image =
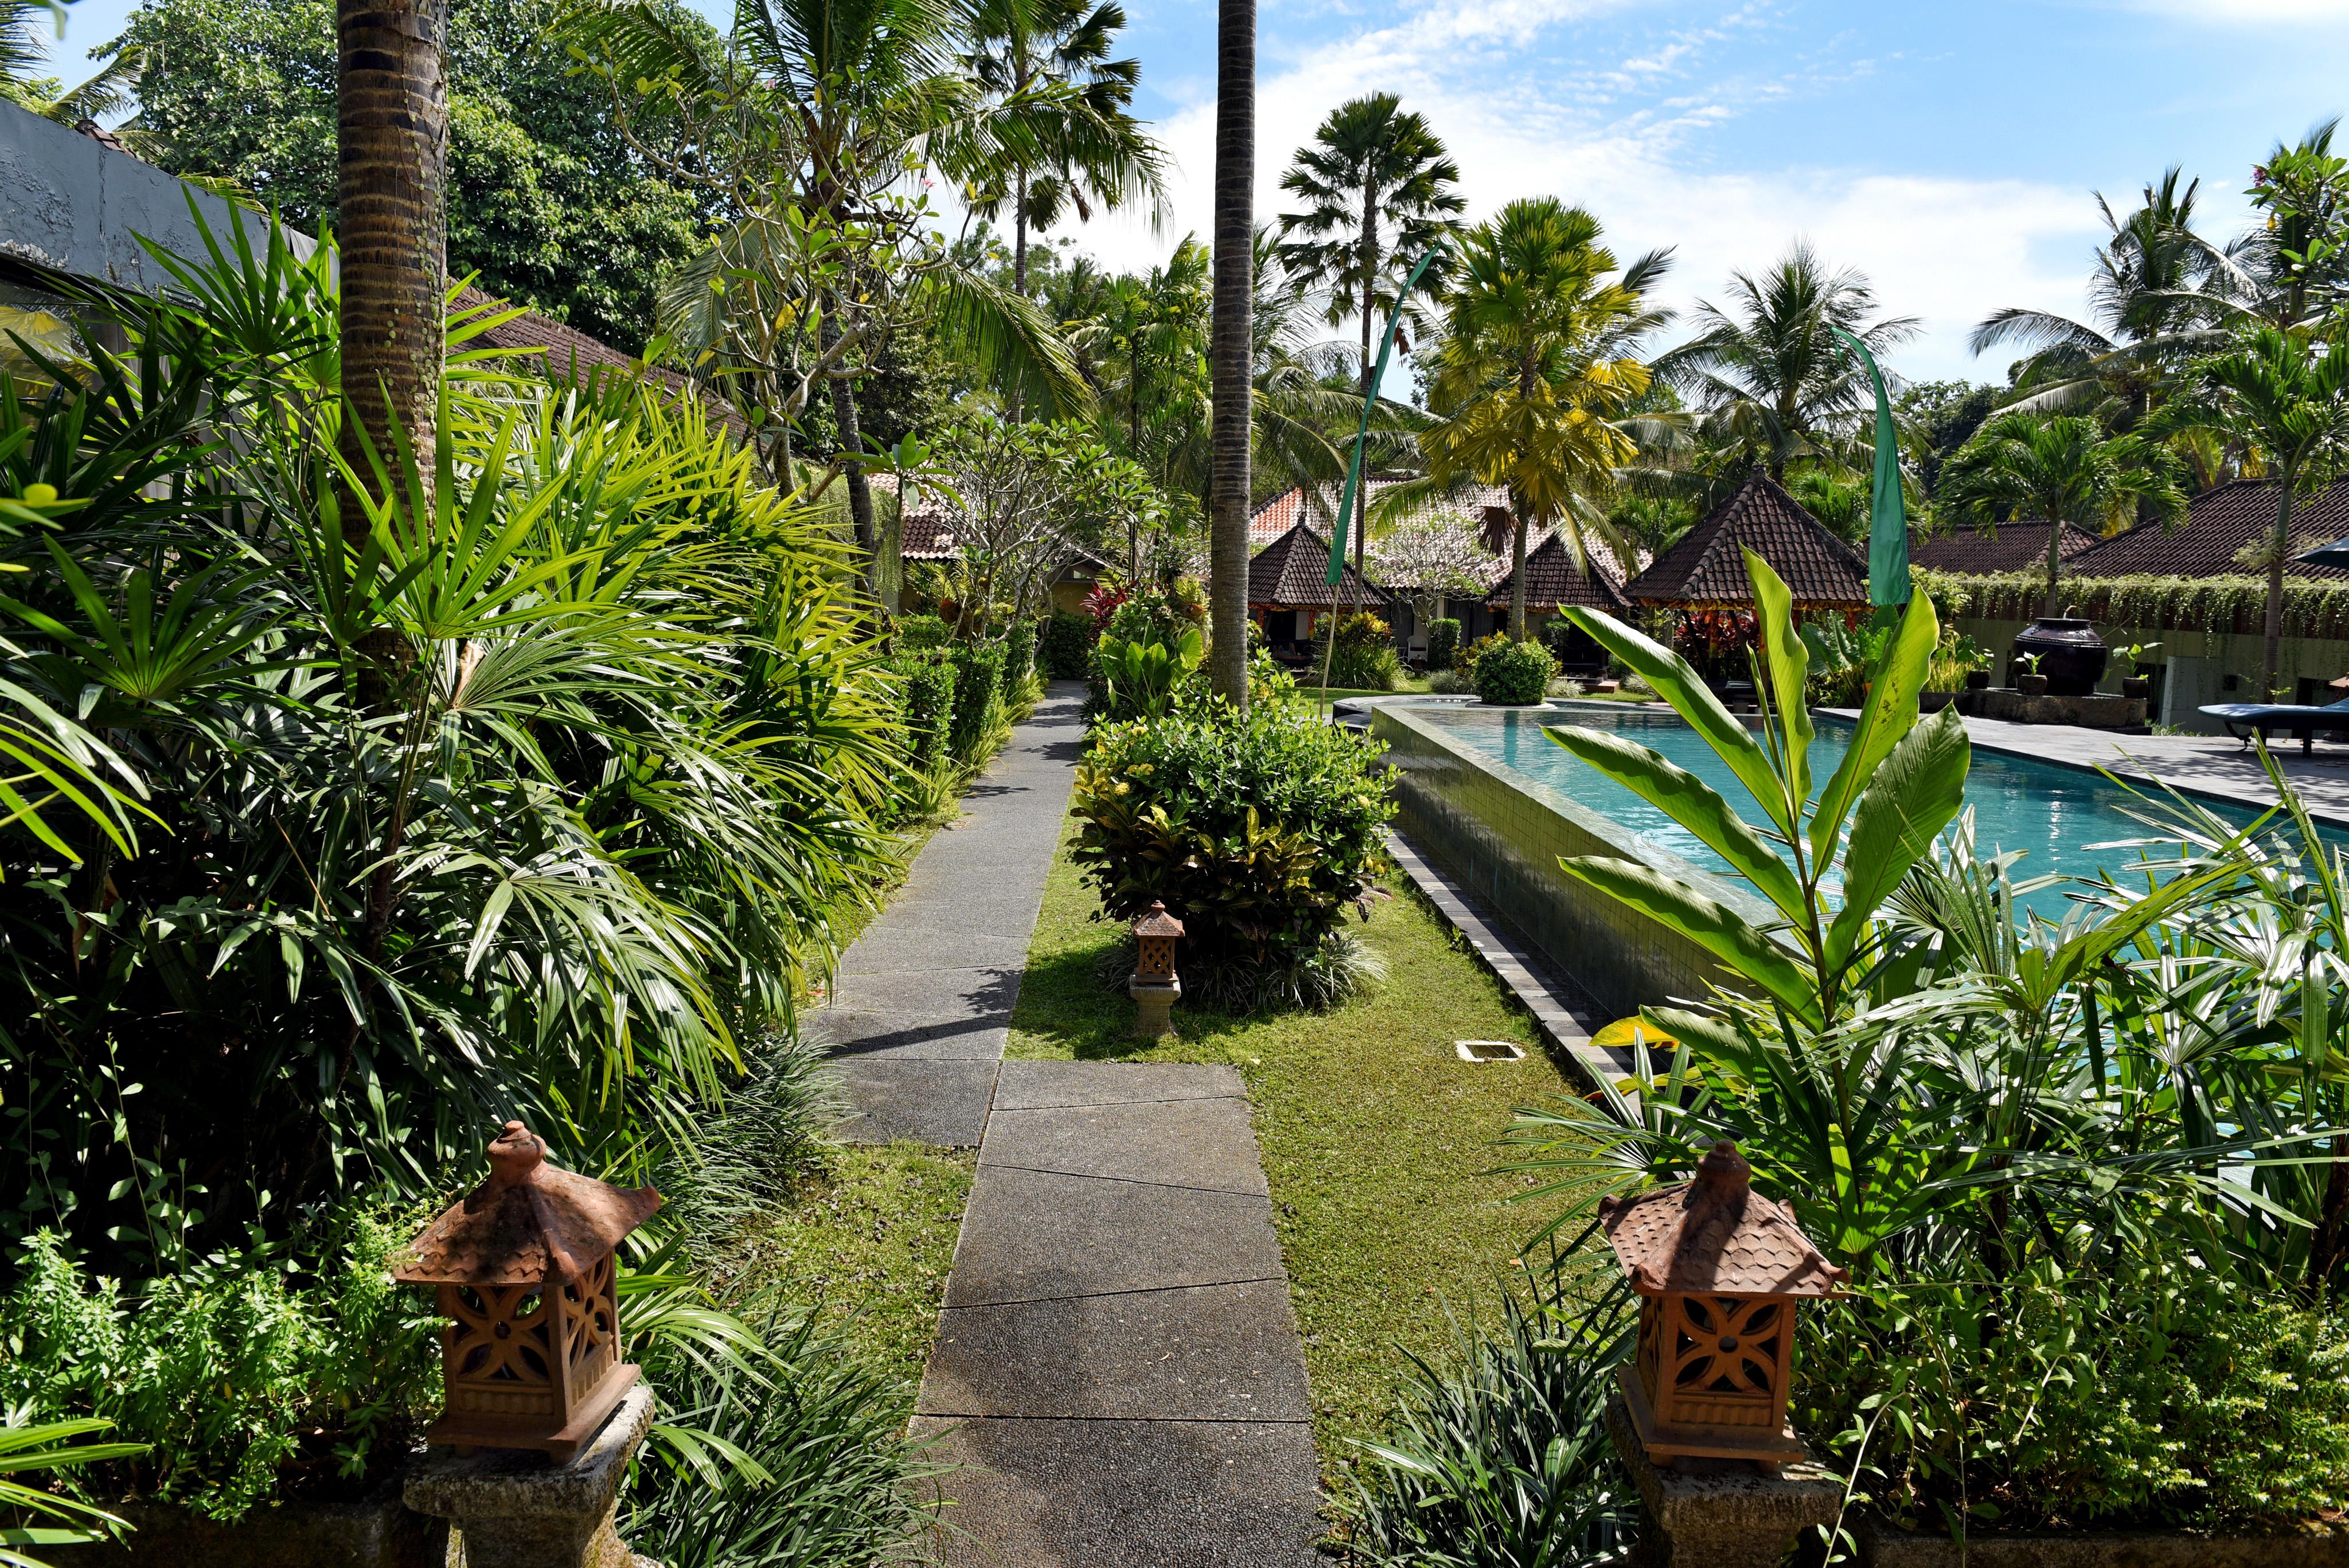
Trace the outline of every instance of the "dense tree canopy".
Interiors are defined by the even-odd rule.
[[[658,281],[701,246],[706,197],[665,181],[636,156],[614,122],[605,86],[570,72],[573,62],[544,33],[553,10],[543,0],[456,0],[451,21],[449,264],[452,277],[476,272],[485,291],[530,305],[617,347],[638,349],[647,338]],[[223,177],[280,209],[289,223],[309,232],[336,225],[335,11],[330,0],[146,0],[110,47],[116,57],[136,57],[141,149],[175,173]],[[688,30],[717,47],[709,29],[680,11]]]

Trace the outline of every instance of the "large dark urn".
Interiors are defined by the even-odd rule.
[[[2040,654],[2039,672],[2048,679],[2048,693],[2059,696],[2085,696],[2091,694],[2106,669],[2110,650],[2085,618],[2042,617],[2015,638],[2012,651],[2015,658]]]

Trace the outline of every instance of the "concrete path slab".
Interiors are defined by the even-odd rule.
[[[973,1147],[984,1135],[1012,1009],[1082,742],[1081,685],[1057,682],[989,769],[965,794],[961,817],[935,835],[911,867],[906,885],[843,957],[825,1005],[802,1020],[808,1037],[828,1047],[851,1114],[834,1132],[845,1141],[866,1142],[907,1137],[936,1145]]]
[[[1227,1066],[1016,1062],[1002,1064],[935,1344],[917,1401],[916,1432],[943,1435],[940,1458],[968,1466],[942,1483],[956,1500],[940,1554],[954,1568],[1307,1568],[1320,1533],[1308,1381],[1242,1080]]]
[[[1282,1279],[1281,1256],[1268,1222],[1268,1199],[1251,1195],[997,1168],[968,1203],[945,1301],[947,1309],[1106,1293]]]
[[[1318,1467],[1309,1427],[1298,1424],[990,1418],[960,1422],[916,1417],[913,1434],[936,1440],[931,1451],[941,1462],[966,1466],[945,1480],[956,1503],[940,1549],[947,1568],[1315,1568]]]
[[[1161,1101],[1019,1110],[996,1106],[979,1163],[1214,1190],[1263,1195],[1267,1190],[1245,1100],[1174,1096]]]

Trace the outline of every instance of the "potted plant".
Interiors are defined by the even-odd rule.
[[[2126,699],[2145,700],[2150,696],[2149,671],[2156,666],[2148,656],[2162,645],[2158,643],[2132,644],[2123,650],[2123,656],[2129,660],[2132,673],[2123,678],[2120,683],[2121,695]]]
[[[1951,651],[1952,661],[1964,671],[1963,685],[1967,691],[1987,691],[1991,681],[1990,669],[1992,659],[1990,650],[1975,641],[1971,636],[1961,634],[1957,638]]]
[[[2014,662],[2020,671],[2016,680],[2018,690],[2025,696],[2041,696],[2047,692],[2050,679],[2040,671],[2040,666],[2044,654],[2016,654]]]

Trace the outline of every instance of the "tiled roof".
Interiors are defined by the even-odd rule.
[[[899,522],[901,560],[952,560],[959,557],[945,504],[934,489],[926,486],[918,492],[912,508],[902,511]],[[867,483],[876,494],[895,495],[898,492],[898,475],[893,472],[868,473]]]
[[[2261,543],[2273,524],[2278,500],[2275,486],[2263,481],[2238,480],[2216,487],[2193,499],[2186,520],[2169,528],[2157,522],[2142,523],[2073,557],[2067,566],[2075,576],[2102,577],[2147,575],[2199,577],[2257,571],[2241,558],[2246,550]],[[2303,494],[2297,504],[2292,527],[2292,555],[2349,535],[2349,481],[2341,481],[2320,493]],[[2285,576],[2299,579],[2337,581],[2349,578],[2349,569],[2310,566],[2288,559]]]
[[[1672,604],[1743,605],[1754,602],[1741,548],[1752,548],[1785,581],[1796,604],[1865,607],[1870,599],[1867,560],[1816,521],[1793,497],[1757,467],[1732,497],[1687,534],[1625,587],[1630,599]]]
[[[1750,1190],[1750,1168],[1733,1144],[1723,1140],[1702,1159],[1697,1181],[1653,1189],[1630,1199],[1603,1198],[1599,1210],[1601,1223],[1634,1289],[1644,1294],[1709,1293],[1813,1297],[1829,1294],[1847,1274],[1827,1262],[1778,1204]]]
[[[1586,566],[1578,570],[1565,538],[1554,533],[1528,553],[1526,560],[1527,611],[1548,611],[1569,604],[1611,612],[1630,608],[1620,584],[1619,569],[1602,541],[1586,539]],[[1507,608],[1515,574],[1510,570],[1488,591],[1486,602],[1489,607]]]
[[[1299,522],[1256,555],[1249,566],[1248,605],[1311,607],[1358,603],[1367,606],[1385,605],[1388,596],[1375,586],[1364,589],[1350,560],[1344,566],[1341,581],[1333,588],[1326,580],[1330,538]]]
[[[1962,528],[1951,534],[1927,535],[1910,530],[1909,560],[1913,566],[1953,573],[1991,575],[2027,569],[2045,560],[2049,524],[2043,521],[2013,521],[1990,528]],[[2097,536],[2075,525],[2065,524],[2060,558],[2067,561],[2098,544]]]
[[[738,436],[747,433],[748,424],[728,402],[672,370],[643,364],[638,358],[562,323],[532,311],[487,329],[471,341],[477,346],[534,351],[532,357],[543,362],[543,373],[583,380],[588,373],[640,375],[677,394],[694,392],[712,416],[722,421]],[[457,296],[456,308],[466,311],[494,305],[501,310],[511,307],[469,285]]]
[[[1309,509],[1305,486],[1291,486],[1257,507],[1250,518],[1249,543],[1251,550],[1268,545],[1299,521],[1310,521],[1327,531],[1343,491],[1340,483],[1318,485],[1313,504]],[[1454,516],[1473,526],[1479,523],[1485,506],[1508,504],[1506,488],[1479,484],[1458,495],[1427,500],[1392,522],[1392,525],[1405,525],[1438,516]],[[1368,505],[1374,507],[1383,494],[1406,480],[1373,477],[1366,482]]]

